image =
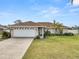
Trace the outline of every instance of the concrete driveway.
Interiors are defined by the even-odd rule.
[[[22,59],[23,56],[25,52],[26,52],[33,40],[33,38],[12,38],[7,40],[1,41],[0,42],[0,59]]]

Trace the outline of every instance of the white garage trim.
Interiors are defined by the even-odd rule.
[[[12,37],[36,37],[38,35],[37,28],[17,28],[13,30],[12,31],[12,35],[11,33]]]

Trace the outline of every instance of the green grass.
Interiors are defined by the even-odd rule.
[[[27,52],[27,54],[26,52],[23,58],[24,59],[79,59],[79,36],[52,36],[50,37],[49,37],[46,39],[34,40]]]

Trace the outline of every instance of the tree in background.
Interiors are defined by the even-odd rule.
[[[17,20],[13,22],[17,24],[23,22],[21,20]]]

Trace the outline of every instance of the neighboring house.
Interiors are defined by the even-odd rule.
[[[0,26],[0,32],[4,31],[3,30],[3,26],[1,24]]]
[[[68,29],[69,30],[73,29],[67,26],[64,26],[63,31],[63,33],[68,33]]]
[[[66,26],[64,26],[63,31],[63,33],[68,33],[79,34],[79,30],[77,29]]]
[[[7,31],[5,32],[10,32],[10,29],[6,26],[0,25],[0,32]]]
[[[52,25],[52,23],[48,22],[37,22],[27,21],[29,22],[16,23],[18,24],[11,25],[9,26],[11,30],[11,37],[33,37],[34,38],[39,35],[41,37],[39,38],[44,38],[44,32],[48,30],[49,31],[52,33],[56,33],[53,31],[55,31]]]

